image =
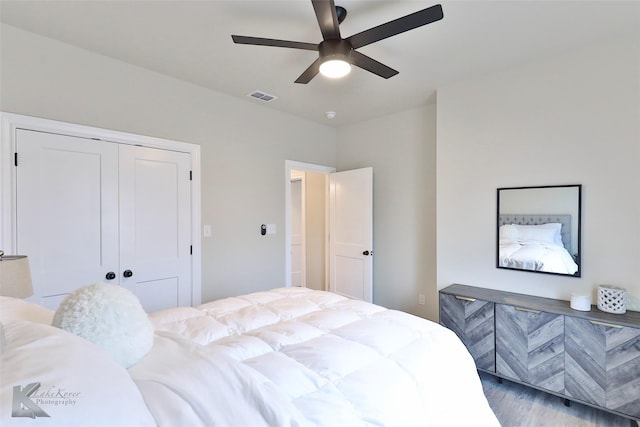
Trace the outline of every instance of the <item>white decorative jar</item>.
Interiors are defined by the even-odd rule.
[[[572,294],[570,301],[570,307],[575,310],[584,311],[591,311],[591,295]]]
[[[617,314],[623,314],[626,312],[627,298],[627,294],[626,289],[614,286],[602,285],[598,287],[598,301],[597,306],[599,310],[606,312]]]

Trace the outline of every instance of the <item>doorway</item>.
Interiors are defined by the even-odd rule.
[[[286,286],[303,286],[313,289],[331,291],[352,298],[373,302],[373,259],[373,207],[372,203],[373,189],[373,171],[371,167],[343,171],[338,173],[329,167],[287,161],[285,180],[285,232]],[[293,239],[296,233],[301,233],[304,249],[304,254],[293,254],[293,249],[300,246]],[[300,192],[292,193],[294,186],[298,179],[305,183]],[[297,280],[298,268],[303,279]],[[298,262],[298,258],[303,259],[304,263]],[[297,225],[304,222],[302,227]]]
[[[318,290],[328,290],[328,270],[328,218],[328,174],[335,172],[335,168],[326,166],[292,161],[285,161],[285,258],[286,286],[300,286]]]

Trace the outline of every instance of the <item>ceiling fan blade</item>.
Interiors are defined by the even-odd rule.
[[[318,23],[324,40],[341,39],[338,20],[335,7],[334,0],[312,0],[312,2]]]
[[[399,73],[398,71],[391,68],[361,53],[356,51],[351,51],[351,64],[387,79]]]
[[[316,76],[319,72],[320,65],[323,61],[322,58],[318,58],[299,76],[295,83],[306,84],[310,82],[312,78]]]
[[[356,49],[384,39],[416,28],[439,20],[443,18],[442,6],[438,4],[428,8],[380,25],[348,37],[346,40],[350,42],[354,49]]]
[[[244,36],[232,35],[233,43],[241,44],[256,45],[278,47],[300,49],[318,51],[318,46],[317,44],[302,42],[291,41],[274,39]]]

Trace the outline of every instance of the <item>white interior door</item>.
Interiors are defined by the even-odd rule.
[[[149,312],[170,307],[191,305],[191,244],[190,155],[185,153],[123,144],[120,148],[120,237],[121,244],[120,283],[138,296],[144,308]]]
[[[372,302],[372,298],[373,212],[372,200],[373,182],[373,171],[371,167],[340,172],[330,174],[330,198],[329,202],[330,228],[330,290],[339,294],[369,302]]]
[[[28,255],[34,288],[34,300],[55,310],[66,294],[79,287],[105,280],[105,275],[111,271],[118,272],[118,144],[84,138],[18,129],[16,137],[16,149],[18,153],[18,166],[16,170],[16,253]]]

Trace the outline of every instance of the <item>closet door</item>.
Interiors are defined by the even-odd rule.
[[[191,204],[190,155],[186,153],[34,131],[18,130],[16,146],[18,154],[16,205],[17,252],[29,256],[36,300],[54,310],[67,294],[80,287],[99,282],[124,286],[136,294],[147,312],[181,305],[190,306],[192,301],[191,246]]]
[[[170,307],[191,305],[191,211],[190,156],[184,153],[136,146],[122,145],[120,149],[120,283],[136,294],[148,312]]]
[[[96,140],[25,130],[17,130],[16,141],[18,164],[16,171],[17,194],[16,199],[16,253],[28,255],[34,288],[34,299],[47,307],[55,309],[66,294],[81,286],[106,280],[107,272],[118,272],[118,145]]]

